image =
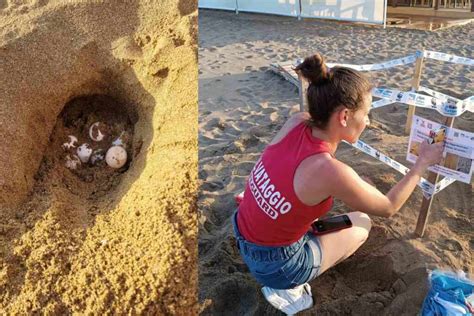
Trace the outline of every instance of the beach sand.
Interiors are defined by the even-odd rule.
[[[203,315],[270,315],[279,314],[264,299],[256,282],[249,273],[236,248],[230,218],[237,206],[233,197],[244,189],[246,178],[260,154],[288,117],[299,110],[298,88],[269,70],[269,64],[302,58],[317,51],[326,56],[329,62],[361,64],[379,62],[409,55],[422,48],[472,58],[474,29],[472,24],[435,32],[391,28],[386,30],[380,28],[313,20],[298,21],[294,18],[207,10],[199,10],[199,177],[201,185],[199,200],[199,298]],[[472,257],[474,245],[473,224],[473,185],[455,182],[435,197],[424,238],[414,237],[414,231],[423,193],[418,187],[403,207],[392,219],[372,217],[373,227],[368,240],[354,255],[311,282],[315,306],[303,315],[414,315],[419,311],[427,289],[427,269],[445,268],[473,273]],[[361,136],[362,140],[408,166],[405,160],[409,138],[404,134],[407,106],[394,104],[373,111],[371,115],[372,124]],[[430,60],[425,63],[421,84],[459,98],[465,98],[473,94],[474,69],[468,67]],[[337,150],[337,158],[351,166],[361,175],[368,176],[382,192],[386,192],[402,177],[399,173],[369,156],[342,143]],[[414,65],[369,73],[376,85],[409,90]],[[466,113],[455,119],[455,127],[473,132],[474,113]],[[417,110],[417,114],[436,121],[443,119],[438,113],[430,110]],[[338,214],[349,210],[337,200],[330,214]]]
[[[53,315],[84,314],[161,314],[187,315],[197,312],[197,231],[196,200],[197,178],[197,1],[137,1],[118,3],[111,1],[36,1],[1,1],[0,6],[0,140],[2,151],[0,161],[0,313],[12,315],[39,313]],[[73,172],[65,167],[65,153],[61,146],[72,132],[81,142],[87,139],[89,124],[98,119],[109,125],[111,133],[127,132],[125,144],[130,159],[125,167],[113,172],[104,165],[93,167],[84,166]]]

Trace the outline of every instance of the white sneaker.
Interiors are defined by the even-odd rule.
[[[273,306],[288,315],[293,315],[299,312],[308,308],[312,307],[313,302],[310,284],[306,283],[292,289],[280,290],[271,288],[266,286],[262,288],[262,292],[268,302]]]

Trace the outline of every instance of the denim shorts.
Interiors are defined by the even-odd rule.
[[[240,253],[249,270],[259,283],[275,289],[290,289],[307,282],[313,279],[319,275],[322,258],[322,254],[320,242],[318,238],[309,232],[296,242],[287,246],[276,247],[270,246],[262,246],[246,241],[240,233],[236,223],[237,211],[232,217],[234,231]]]

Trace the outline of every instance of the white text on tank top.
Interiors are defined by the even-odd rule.
[[[272,219],[276,220],[278,216],[288,213],[292,209],[292,204],[280,193],[272,182],[261,160],[259,160],[253,169],[249,178],[249,186],[254,198],[260,209]]]

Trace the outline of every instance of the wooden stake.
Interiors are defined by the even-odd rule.
[[[414,76],[412,80],[412,89],[413,91],[417,91],[419,89],[420,85],[422,71],[423,65],[423,59],[424,59],[423,55],[418,57],[417,58],[416,60]],[[409,105],[406,124],[405,129],[405,133],[408,134],[410,133],[413,116],[415,113],[415,106],[411,105]]]
[[[434,196],[434,194],[429,198],[423,197],[417,222],[415,230],[415,234],[419,237],[423,237],[428,218],[433,200]],[[427,180],[431,183],[435,185],[438,181],[439,177],[438,173],[430,172],[429,173]]]
[[[429,198],[423,197],[417,222],[415,230],[415,234],[420,237],[423,237],[425,229],[429,215],[434,196],[434,194]],[[430,171],[427,180],[435,186],[437,183],[439,178],[439,174]],[[453,127],[454,117],[446,118],[444,125],[448,126],[449,128]]]
[[[299,72],[297,72],[299,84],[298,83],[300,102],[300,111],[302,112],[308,110],[307,91],[309,85],[307,81],[304,78]]]

